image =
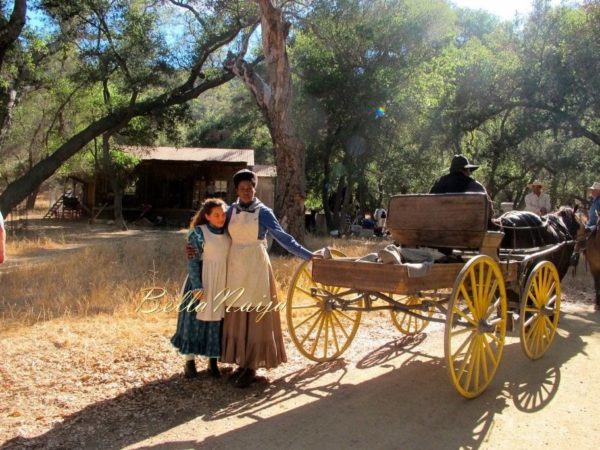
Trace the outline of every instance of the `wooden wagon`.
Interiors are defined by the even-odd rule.
[[[362,312],[389,309],[394,325],[400,332],[411,335],[421,332],[431,322],[445,322],[444,353],[451,382],[460,394],[469,399],[480,395],[491,382],[501,359],[507,330],[519,331],[522,349],[530,359],[540,358],[549,348],[553,340],[559,320],[561,292],[559,274],[548,256],[570,242],[539,248],[518,250],[498,248],[504,233],[488,231],[489,212],[487,196],[480,194],[397,195],[390,200],[387,225],[394,240],[404,247],[427,247],[453,250],[451,262],[433,263],[425,275],[413,272],[410,265],[361,262],[333,250],[333,259],[316,259],[303,263],[295,273],[288,295],[286,312],[289,332],[301,354],[314,361],[329,361],[338,357],[348,348],[358,329]]]

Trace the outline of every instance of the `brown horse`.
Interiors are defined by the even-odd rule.
[[[578,235],[583,229],[583,225],[576,214],[577,208],[561,207],[557,212],[541,217],[527,211],[510,211],[499,217],[505,235],[500,245],[501,249],[524,250],[564,243],[566,243],[544,258],[554,263],[558,271],[561,281],[573,261],[573,253]]]
[[[595,304],[596,310],[600,310],[600,234],[599,227],[597,226],[586,239],[585,250],[587,263],[594,280],[595,294]]]

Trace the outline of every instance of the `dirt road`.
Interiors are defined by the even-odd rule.
[[[532,362],[523,355],[517,337],[507,337],[504,356],[494,380],[481,397],[468,401],[459,396],[449,382],[443,358],[443,335],[441,326],[432,326],[427,333],[414,338],[398,337],[384,316],[367,322],[348,351],[346,359],[324,364],[309,364],[288,344],[290,362],[268,375],[271,381],[262,380],[247,390],[234,389],[226,380],[184,380],[180,373],[180,358],[168,356],[168,344],[156,349],[154,362],[146,350],[140,357],[149,366],[164,364],[167,375],[147,381],[138,387],[124,389],[122,383],[143,377],[143,369],[136,369],[132,361],[120,361],[131,369],[118,379],[115,373],[103,378],[106,391],[121,383],[121,394],[108,394],[94,401],[85,384],[74,387],[72,394],[50,395],[42,402],[49,406],[57,400],[68,406],[70,395],[89,396],[84,404],[46,431],[34,436],[11,439],[0,448],[86,448],[177,449],[199,448],[230,449],[308,449],[457,449],[462,448],[503,449],[596,449],[596,433],[600,430],[598,397],[600,381],[595,374],[600,364],[600,313],[594,313],[589,306],[569,304],[564,307],[558,335],[552,348],[542,359]]]
[[[481,397],[470,401],[459,397],[450,385],[443,360],[443,335],[439,327],[416,339],[397,339],[373,346],[369,352],[348,360],[313,366],[291,374],[269,386],[257,387],[242,401],[220,411],[196,411],[170,426],[131,444],[129,448],[258,448],[329,449],[333,448],[430,449],[478,448],[503,449],[591,449],[597,447],[596,433],[600,430],[598,395],[600,391],[600,379],[595,375],[600,363],[600,313],[593,313],[588,306],[566,306],[557,339],[550,352],[540,360],[532,362],[523,355],[517,337],[508,338],[504,356],[493,383]],[[380,341],[379,330],[373,330],[375,341]]]

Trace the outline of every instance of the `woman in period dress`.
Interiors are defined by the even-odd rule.
[[[209,358],[209,373],[215,378],[221,377],[217,362],[221,354],[221,338],[224,307],[218,299],[220,294],[226,287],[226,274],[227,258],[230,246],[230,239],[225,231],[226,211],[227,205],[220,199],[207,199],[191,221],[187,244],[195,249],[193,255],[188,255],[188,275],[179,312],[176,332],[170,341],[185,357],[186,361],[184,369],[185,378],[194,378],[198,375],[195,363],[196,356],[204,356]]]
[[[228,308],[224,318],[221,360],[226,363],[237,364],[238,368],[232,376],[237,387],[247,387],[255,380],[256,368],[273,368],[287,361],[281,329],[279,310],[274,308],[278,303],[275,282],[265,240],[268,232],[283,248],[306,261],[314,255],[302,246],[290,235],[284,231],[271,210],[255,197],[257,180],[256,174],[249,170],[244,169],[236,173],[232,179],[239,199],[230,206],[227,212],[227,229],[232,242],[228,259],[227,272],[227,288],[236,295],[229,296],[225,302]],[[260,312],[247,310],[261,305]]]

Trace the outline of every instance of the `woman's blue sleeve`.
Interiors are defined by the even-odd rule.
[[[189,259],[188,258],[187,267],[189,279],[192,289],[200,289],[203,287],[202,280],[202,263],[201,256],[203,252],[204,240],[202,233],[199,229],[189,231],[188,238],[188,243],[196,249],[196,253],[193,258]]]
[[[268,231],[277,242],[289,252],[302,259],[307,260],[311,259],[312,253],[297,242],[294,238],[283,229],[270,208],[265,207],[261,207],[259,211],[259,222],[260,228],[266,228]]]

